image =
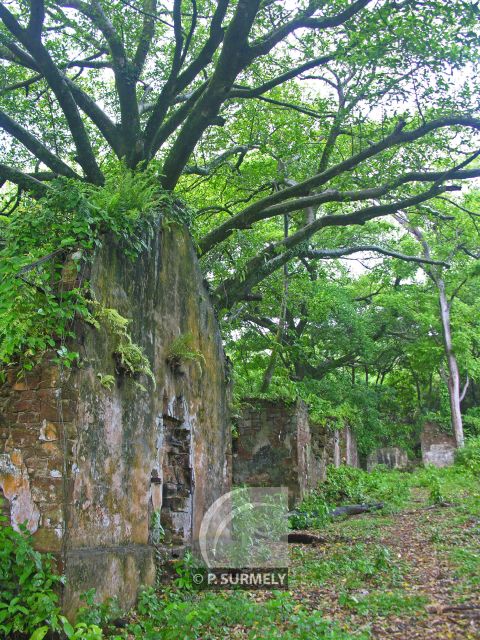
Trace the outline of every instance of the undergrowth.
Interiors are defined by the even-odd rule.
[[[246,638],[251,640],[300,639],[329,640],[367,639],[369,621],[388,617],[425,615],[427,599],[423,593],[413,593],[409,585],[411,569],[408,558],[382,539],[373,537],[375,530],[393,526],[392,516],[377,515],[332,522],[325,527],[326,536],[348,533],[347,544],[335,542],[335,537],[322,547],[294,547],[290,572],[290,591],[264,594],[242,591],[194,591],[192,580],[192,557],[188,555],[176,563],[176,579],[161,591],[150,588],[144,590],[134,611],[123,614],[113,599],[97,604],[94,590],[84,593],[84,604],[78,612],[76,625],[72,625],[60,613],[58,593],[63,578],[55,574],[51,558],[33,550],[31,536],[24,526],[16,532],[2,520],[0,524],[0,637],[37,640],[56,637],[77,640],[175,640],[218,640],[228,638]],[[430,510],[419,511],[419,526],[425,527],[426,543],[435,545],[450,559],[458,601],[462,602],[478,589],[479,557],[475,541],[480,513],[480,488],[475,471],[461,459],[453,467],[445,469],[421,468],[410,474],[379,469],[369,474],[348,468],[330,469],[329,479],[309,498],[312,510],[318,504],[330,506],[354,501],[389,500],[392,507],[399,508],[398,493],[405,504],[411,489],[427,498],[439,487],[450,508],[433,505],[436,513],[446,517],[436,517],[434,529],[429,523]],[[316,601],[314,607],[298,598],[298,594],[315,593],[316,588],[332,593],[339,608],[341,622],[331,620],[321,611],[322,600]]]
[[[383,513],[395,512],[405,504],[410,495],[409,476],[403,472],[388,470],[379,466],[370,472],[348,466],[335,467],[330,465],[327,470],[327,479],[305,497],[297,511],[291,518],[291,526],[296,529],[307,528],[321,528],[331,520],[330,513],[335,507],[351,504],[383,503]]]
[[[456,451],[455,462],[457,467],[462,467],[470,471],[480,478],[480,436],[468,439],[463,448]]]
[[[129,627],[128,631],[136,638],[158,638],[162,640],[195,640],[199,638],[203,640],[218,640],[230,637],[239,637],[259,640],[292,639],[305,640],[348,640],[354,638],[365,640],[368,636],[361,633],[346,633],[339,625],[326,619],[321,611],[309,611],[307,607],[297,603],[289,593],[274,592],[262,602],[258,602],[250,592],[209,592],[199,595],[179,591],[169,592],[162,597],[150,589],[143,592],[140,598],[138,609],[141,619]],[[243,635],[234,636],[236,630]]]
[[[313,554],[311,558],[307,557],[300,557],[296,574],[296,581],[306,581],[321,584],[325,584],[328,580],[340,581],[345,588],[352,589],[368,585],[380,585],[387,580],[390,587],[400,584],[406,568],[391,552],[388,548],[380,544],[374,544],[354,543],[348,549],[334,550],[324,557],[318,558],[317,554]]]
[[[73,322],[75,318],[89,318],[91,314],[89,306],[90,290],[82,275],[85,266],[106,234],[112,235],[122,246],[126,257],[134,258],[145,248],[161,216],[176,222],[184,222],[170,194],[160,189],[158,178],[152,171],[132,172],[119,164],[114,164],[106,172],[106,183],[103,188],[63,178],[51,181],[48,196],[37,201],[25,199],[10,217],[1,217],[0,230],[0,369],[12,365],[20,365],[23,371],[29,371],[47,350],[55,349],[59,361],[69,367],[79,355],[68,349],[69,339],[74,337]],[[123,363],[128,370],[133,359],[144,366],[140,354],[131,352],[131,345],[124,342],[120,352]]]
[[[63,577],[57,574],[53,568],[53,558],[47,554],[42,554],[33,549],[32,537],[25,525],[20,525],[18,532],[6,523],[6,518],[0,516],[0,637],[11,640],[27,638],[31,640],[41,640],[54,634],[74,640],[99,640],[103,637],[101,628],[95,624],[80,623],[73,625],[62,615],[59,603],[59,587],[64,581]]]

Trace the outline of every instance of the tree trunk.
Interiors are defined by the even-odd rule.
[[[439,293],[439,301],[445,351],[447,359],[448,369],[448,379],[447,383],[450,403],[452,425],[457,447],[460,448],[464,446],[464,439],[462,418],[461,411],[461,399],[460,378],[458,364],[453,349],[451,336],[450,313],[450,305],[447,298],[444,280],[438,277],[436,282]]]

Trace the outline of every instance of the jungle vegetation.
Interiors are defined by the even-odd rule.
[[[73,253],[80,262],[107,229],[131,241],[129,253],[141,250],[141,229],[155,222],[151,212],[166,207],[177,222],[188,223],[221,321],[227,350],[233,362],[237,397],[254,394],[308,399],[318,419],[355,423],[363,452],[377,443],[408,440],[426,414],[453,430],[461,447],[465,432],[478,433],[478,194],[479,81],[476,72],[479,55],[478,4],[469,0],[354,0],[173,0],[168,2],[115,0],[13,0],[0,3],[0,104],[2,207],[0,221],[0,357],[5,367],[22,361],[28,366],[47,349],[56,347],[65,362],[77,358],[61,345],[74,314],[89,314],[84,292],[73,292],[59,303],[49,288],[48,266]]]

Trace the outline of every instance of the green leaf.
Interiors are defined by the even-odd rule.
[[[34,631],[31,635],[29,639],[30,640],[43,640],[43,639],[49,631],[49,627],[47,626],[42,626]]]

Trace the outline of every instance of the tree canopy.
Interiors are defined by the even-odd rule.
[[[0,177],[35,195],[46,194],[50,180],[58,175],[103,185],[108,157],[123,158],[129,168],[141,170],[153,162],[165,190],[192,188],[192,176],[212,176],[228,163],[237,169],[248,164],[239,186],[249,194],[213,215],[198,242],[201,254],[221,250],[231,236],[238,245],[238,231],[300,211],[307,211],[285,239],[271,235],[271,242],[222,283],[214,294],[220,306],[229,307],[249,294],[260,281],[295,256],[321,257],[309,243],[330,227],[360,225],[458,189],[461,180],[478,176],[475,140],[479,127],[477,82],[473,69],[478,51],[478,6],[468,1],[393,2],[385,0],[283,2],[252,0],[205,2],[178,0],[162,5],[153,0],[140,3],[90,1],[45,2],[34,0],[0,4],[1,107],[0,126],[4,133],[4,160],[0,167]],[[255,165],[268,180],[255,180]]]
[[[0,99],[2,228],[0,238],[8,245],[1,270],[3,307],[13,300],[37,305],[47,277],[21,293],[4,278],[13,267],[20,274],[65,249],[95,245],[94,233],[113,226],[116,232],[136,239],[135,215],[167,201],[190,226],[216,308],[223,319],[227,346],[237,363],[241,389],[253,375],[257,391],[295,383],[307,397],[327,397],[330,384],[339,392],[322,415],[342,406],[346,416],[351,410],[352,387],[360,380],[380,386],[395,374],[399,401],[411,418],[415,402],[402,400],[402,388],[409,388],[421,407],[437,410],[427,399],[441,375],[444,359],[435,288],[441,280],[450,301],[454,351],[462,356],[457,377],[475,381],[476,321],[473,316],[478,234],[475,192],[459,195],[463,184],[479,177],[480,86],[475,71],[479,56],[479,8],[469,0],[352,0],[168,0],[11,1],[0,3]],[[54,298],[48,298],[61,328],[80,307],[77,299],[62,316]],[[2,327],[3,361],[25,340],[17,336],[6,346]],[[347,268],[351,257],[369,265],[376,255],[374,266],[358,273]],[[13,327],[11,311],[2,310],[5,326]],[[30,348],[50,344],[35,334]],[[48,221],[48,239],[37,233]],[[360,389],[358,409],[368,396]],[[460,324],[456,308],[469,319]]]

